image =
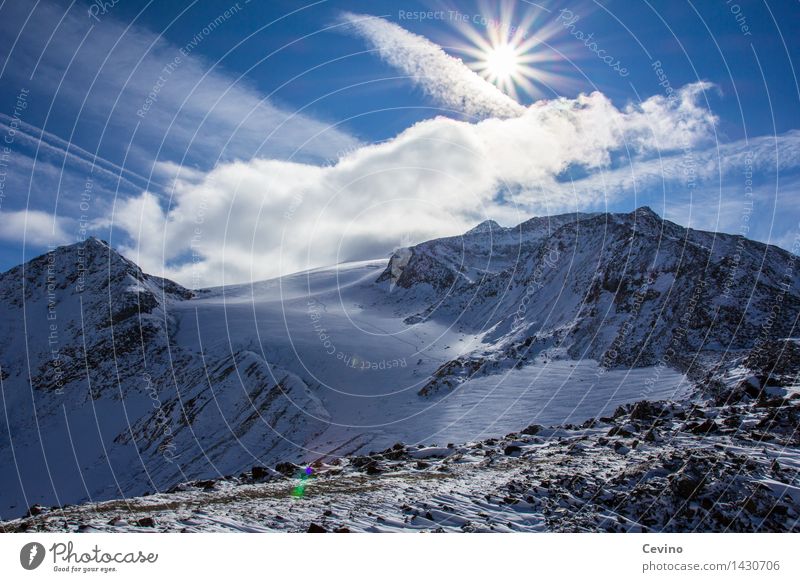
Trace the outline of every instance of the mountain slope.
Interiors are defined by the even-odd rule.
[[[5,469],[2,479],[2,514],[19,514],[35,503],[70,503],[80,500],[134,495],[166,487],[192,476],[224,474],[256,460],[268,449],[295,449],[274,436],[276,431],[298,423],[292,400],[308,410],[322,409],[297,376],[276,370],[281,382],[269,381],[266,363],[258,356],[243,350],[206,357],[173,344],[171,339],[181,323],[172,313],[176,305],[190,300],[195,294],[174,283],[148,275],[100,241],[91,238],[83,244],[60,248],[0,276],[3,415],[0,419],[0,462]],[[303,426],[310,436],[322,429],[304,419]]]
[[[589,418],[610,415],[619,405],[636,401],[713,396],[722,404],[795,388],[800,350],[793,338],[800,305],[800,284],[794,270],[794,254],[733,236],[686,230],[644,208],[629,214],[577,214],[535,218],[509,229],[487,221],[462,236],[435,240],[396,251],[390,259],[344,264],[257,283],[194,291],[147,274],[98,239],[57,249],[0,276],[0,376],[4,408],[0,428],[0,512],[2,518],[22,515],[28,507],[127,497],[166,489],[180,482],[230,475],[281,462],[321,462],[387,448],[399,440],[412,445],[465,442],[500,436],[530,424],[582,423]]]
[[[396,254],[379,280],[394,280],[401,291],[413,297],[417,287],[434,290],[426,304],[409,321],[432,319],[457,322],[469,329],[486,332],[483,349],[448,364],[441,374],[423,389],[425,394],[435,394],[444,382],[457,383],[465,374],[490,373],[525,362],[542,353],[599,361],[605,368],[654,366],[673,367],[702,377],[718,365],[727,370],[756,350],[766,351],[766,342],[793,337],[800,312],[800,279],[795,270],[796,256],[781,249],[730,235],[693,231],[661,219],[647,207],[626,215],[565,215],[542,221],[531,230],[531,221],[504,231],[497,238],[498,269],[484,268],[477,277],[476,263],[490,265],[475,244],[485,243],[487,238],[465,235],[462,242],[451,239],[420,244],[410,249],[403,268],[396,267]]]

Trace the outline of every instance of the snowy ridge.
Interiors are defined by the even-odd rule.
[[[464,375],[491,373],[548,352],[579,360],[590,358],[609,368],[665,365],[702,378],[714,367],[727,368],[769,339],[790,336],[800,309],[800,279],[793,268],[797,257],[779,248],[728,235],[693,231],[665,221],[647,207],[625,215],[564,215],[549,219],[534,219],[502,232],[497,240],[464,235],[463,240],[447,239],[418,244],[395,282],[405,293],[400,296],[419,310],[408,318],[411,323],[431,319],[454,321],[476,333],[484,333],[482,349],[448,363],[422,391],[428,396],[437,393],[444,383],[457,384]],[[416,304],[417,288],[436,290],[434,296]],[[378,281],[386,280],[393,271],[393,260]]]

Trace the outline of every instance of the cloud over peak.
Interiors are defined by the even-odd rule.
[[[610,167],[613,152],[633,152],[642,157],[701,143],[713,134],[714,115],[697,115],[702,84],[685,88],[676,102],[654,98],[620,109],[599,92],[570,99],[539,101],[512,118],[491,118],[472,123],[441,117],[417,123],[389,141],[359,148],[330,167],[263,159],[221,164],[203,177],[192,171],[191,179],[175,178],[170,209],[163,209],[154,195],[146,193],[119,206],[114,226],[127,232],[135,243],[126,251],[157,274],[161,265],[174,265],[162,273],[192,286],[250,281],[352,259],[375,258],[401,245],[401,240],[417,240],[462,232],[489,216],[507,223],[519,221],[534,207],[565,207],[576,196],[558,181],[559,174],[574,166],[593,169]],[[497,194],[502,191],[516,193],[501,202]],[[189,251],[195,254],[195,260],[179,262]],[[674,127],[686,128],[677,137]]]

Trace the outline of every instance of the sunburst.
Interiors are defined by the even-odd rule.
[[[572,84],[570,79],[556,70],[562,65],[563,57],[546,42],[559,34],[559,27],[550,19],[549,24],[541,21],[549,15],[534,11],[530,11],[517,21],[513,15],[513,3],[502,3],[498,17],[489,16],[473,19],[471,23],[460,22],[459,31],[468,41],[468,46],[455,46],[465,57],[464,62],[477,73],[514,99],[518,100],[520,91],[534,98],[554,95],[557,89]],[[483,15],[495,13],[488,6],[483,6]]]

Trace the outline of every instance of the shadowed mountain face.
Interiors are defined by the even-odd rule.
[[[379,449],[400,440],[411,443],[456,442],[501,435],[534,422],[554,424],[600,416],[629,401],[694,395],[693,383],[718,400],[756,398],[763,389],[795,386],[799,359],[794,337],[800,306],[800,283],[793,254],[739,237],[690,230],[662,220],[647,207],[628,214],[577,214],[535,218],[509,229],[488,220],[462,236],[430,241],[395,252],[391,259],[347,264],[248,285],[195,291],[147,274],[98,239],[58,249],[0,275],[0,368],[4,413],[0,418],[0,518],[19,516],[35,503],[51,505],[130,496],[168,488],[182,481],[230,474],[284,460],[302,462]]]
[[[800,311],[800,278],[796,269],[797,256],[783,250],[735,236],[686,229],[662,219],[646,206],[630,214],[565,215],[532,219],[512,229],[488,228],[459,237],[430,241],[394,255],[379,281],[390,280],[400,289],[400,294],[418,295],[418,287],[431,290],[424,308],[410,317],[411,322],[432,319],[456,321],[467,328],[484,332],[482,349],[449,364],[447,376],[488,372],[531,359],[543,351],[580,360],[590,358],[607,368],[656,366],[677,368],[699,378],[719,366],[727,370],[746,357],[752,364],[755,351],[762,360],[759,372],[792,381],[787,370],[796,368],[794,336]],[[442,384],[436,378],[423,390],[430,394]]]

